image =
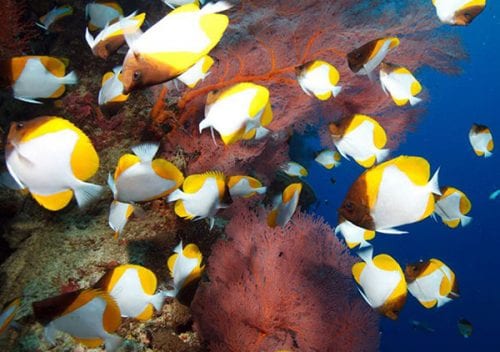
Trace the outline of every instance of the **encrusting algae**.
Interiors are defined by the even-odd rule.
[[[265,215],[249,217],[270,233],[284,235],[304,222],[321,226],[303,214],[315,200],[312,188],[307,182],[308,170],[288,157],[290,136],[313,125],[321,136],[329,134],[328,124],[352,117],[352,104],[362,104],[373,119],[374,147],[360,156],[346,147],[337,151],[367,167],[387,158],[386,141],[393,150],[414,115],[401,112],[389,98],[382,101],[383,89],[369,89],[371,78],[386,55],[412,72],[424,64],[452,72],[456,69],[450,58],[438,56],[444,45],[459,58],[463,51],[446,37],[439,45],[428,45],[417,63],[419,33],[408,47],[401,45],[407,36],[437,28],[433,7],[407,2],[414,12],[389,19],[376,30],[355,31],[372,25],[373,11],[357,17],[349,9],[357,2],[346,0],[333,3],[310,0],[295,4],[258,1],[183,2],[165,1],[174,11],[160,1],[89,2],[78,0],[54,8],[50,1],[26,1],[27,7],[5,0],[0,8],[12,14],[8,27],[35,28],[36,18],[41,35],[28,47],[11,48],[5,45],[14,38],[9,31],[0,34],[2,81],[9,95],[0,104],[1,129],[6,143],[0,145],[5,158],[0,194],[1,236],[8,248],[0,263],[0,304],[15,302],[0,313],[0,351],[33,351],[99,348],[109,351],[206,351],[215,341],[205,340],[208,319],[201,319],[196,297],[199,281],[209,298],[210,264],[231,261],[231,257],[211,258],[212,248],[228,243],[225,227],[229,221],[234,233],[240,211],[265,209]],[[359,344],[374,352],[379,344],[376,316],[357,295],[349,298],[369,323],[369,338]],[[340,158],[330,136],[324,145],[329,152],[316,160],[328,169],[338,166]],[[288,351],[300,351],[302,342],[288,339],[281,344]],[[329,277],[349,278],[347,263],[339,273],[332,264]],[[348,249],[333,236],[329,246],[345,256]],[[254,341],[269,343],[271,336],[260,330]],[[405,220],[385,227],[370,226],[370,230],[387,230],[409,222]],[[288,317],[286,308],[280,314],[291,320],[301,318],[299,313]],[[191,307],[203,325],[194,325]],[[349,330],[343,339],[361,339]],[[374,235],[357,241],[366,247]],[[316,281],[312,280],[306,292],[315,292]],[[361,318],[346,311],[342,313],[354,321]],[[239,112],[234,120],[227,119],[230,110]],[[224,318],[214,316],[214,330]],[[283,243],[279,257],[289,253]],[[249,268],[258,279],[259,267]],[[339,347],[339,352],[351,350],[348,345]],[[307,336],[307,321],[300,321]],[[397,27],[399,32],[383,37]],[[377,119],[386,113],[391,119]],[[398,123],[387,121],[401,116]],[[199,133],[209,126],[212,132]],[[329,257],[324,252],[317,261]]]

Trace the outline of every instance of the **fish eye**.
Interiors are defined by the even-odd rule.
[[[19,123],[16,123],[16,129],[18,129],[18,130],[23,128],[24,126],[25,125],[21,122],[17,122]]]
[[[470,20],[472,19],[472,15],[468,12],[465,12],[464,15],[465,19]]]
[[[356,59],[360,59],[362,55],[361,52],[355,52],[355,54],[354,55]]]
[[[138,81],[141,77],[141,72],[139,71],[135,71],[133,74],[133,81]]]
[[[352,212],[354,208],[352,203],[350,202],[346,202],[344,206],[346,209],[347,210],[351,212]]]

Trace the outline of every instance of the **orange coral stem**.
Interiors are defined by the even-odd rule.
[[[164,85],[155,103],[150,112],[150,115],[154,121],[158,121],[156,120],[161,116],[165,106],[165,98],[168,91],[166,85]]]

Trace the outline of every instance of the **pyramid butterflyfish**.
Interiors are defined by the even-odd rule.
[[[123,11],[121,7],[117,2],[106,0],[100,0],[93,2],[86,5],[85,10],[86,17],[89,20],[88,25],[91,31],[104,28],[110,23],[117,20],[123,16]]]
[[[292,183],[286,187],[282,194],[276,197],[273,202],[273,208],[268,215],[267,220],[268,225],[273,228],[277,226],[283,227],[289,222],[293,215],[297,207],[301,192],[302,188],[302,183]]]
[[[466,215],[471,211],[471,203],[468,197],[461,191],[453,187],[443,187],[441,190],[441,195],[436,197],[435,214],[439,215],[444,224],[451,228],[455,228],[459,225],[465,226],[469,224],[472,218]]]
[[[432,2],[436,9],[437,15],[442,22],[447,24],[465,26],[470,24],[484,9],[486,5],[486,0],[433,0]]]
[[[339,152],[335,150],[332,150],[326,149],[317,154],[314,160],[327,169],[331,169],[340,165],[341,156]]]
[[[493,138],[490,130],[487,126],[478,124],[473,124],[469,132],[469,140],[472,147],[477,156],[489,157],[493,154],[494,144]]]
[[[320,60],[314,60],[299,66],[295,70],[298,82],[304,92],[309,95],[313,95],[320,100],[328,100],[331,96],[336,97],[341,91],[341,86],[337,85],[339,81],[340,77],[338,70],[332,65],[327,62]]]
[[[400,42],[397,37],[383,37],[371,41],[353,50],[347,54],[348,65],[352,72],[361,75],[368,75],[371,79],[373,76],[373,72],[384,59],[389,52],[398,46]]]
[[[72,6],[68,5],[64,5],[59,7],[55,6],[54,8],[44,15],[39,18],[39,22],[36,23],[36,25],[48,31],[52,24],[65,17],[73,14],[73,10]]]
[[[422,87],[419,82],[407,68],[388,63],[382,62],[380,70],[380,81],[384,92],[392,97],[395,104],[399,106],[403,106],[409,102],[411,106],[415,105],[422,100],[416,96],[421,92]]]
[[[191,243],[183,247],[182,241],[174,248],[174,254],[169,257],[167,265],[171,276],[173,280],[174,289],[166,292],[167,295],[173,297],[177,296],[182,289],[199,280],[204,270],[205,266],[201,265],[203,257],[201,252],[196,244]]]
[[[228,177],[227,186],[228,186],[230,195],[233,199],[237,197],[241,197],[248,198],[253,196],[256,194],[264,194],[267,188],[257,179],[249,176],[241,175],[236,175]]]

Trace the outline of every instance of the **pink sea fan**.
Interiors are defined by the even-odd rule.
[[[376,314],[363,302],[352,281],[350,270],[354,260],[334,235],[331,229],[323,220],[298,212],[285,227],[272,229],[267,226],[264,213],[260,215],[242,208],[238,215],[233,217],[226,229],[229,241],[220,240],[215,246],[208,263],[208,276],[210,281],[201,285],[192,304],[195,325],[202,338],[207,341],[211,351],[233,351],[244,352],[288,350],[305,352],[312,351],[331,352],[356,351],[377,351],[379,343],[378,320]]]

